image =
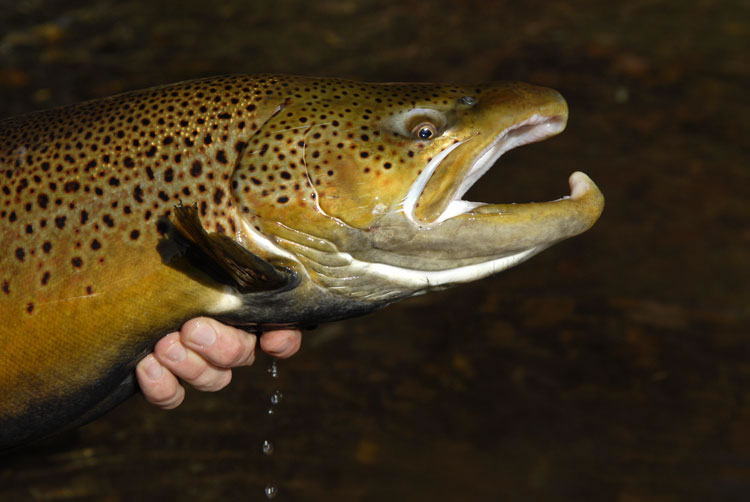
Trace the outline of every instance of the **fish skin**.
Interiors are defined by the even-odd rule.
[[[514,82],[465,86],[430,84],[370,84],[343,80],[269,75],[236,75],[183,82],[0,121],[0,368],[0,449],[11,447],[94,418],[134,392],[133,368],[159,338],[195,316],[208,315],[227,323],[259,327],[300,326],[365,314],[400,299],[493,274],[593,225],[601,212],[604,199],[590,180],[580,173],[571,178],[572,198],[564,201],[534,205],[487,205],[439,220],[460,191],[474,158],[492,149],[498,135],[526,134],[528,128],[554,128],[538,133],[544,136],[561,131],[568,113],[564,102],[555,91]],[[432,159],[445,157],[420,190],[411,190]],[[429,140],[417,137],[425,123],[433,129]],[[542,117],[551,121],[519,126]]]

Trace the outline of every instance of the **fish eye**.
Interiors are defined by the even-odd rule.
[[[384,120],[384,126],[396,134],[422,141],[430,141],[434,140],[440,136],[448,123],[448,119],[444,113],[438,110],[427,108],[412,108],[412,109],[401,111],[394,114]]]
[[[413,134],[420,139],[425,140],[432,138],[436,134],[436,129],[434,125],[429,123],[423,123],[413,128]]]

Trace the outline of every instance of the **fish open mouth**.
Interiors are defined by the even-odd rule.
[[[442,196],[440,212],[436,218],[426,221],[419,217],[417,210],[429,181],[439,169],[442,163],[450,159],[451,154],[459,154],[463,147],[470,147],[472,142],[479,138],[478,134],[451,145],[431,159],[412,187],[404,200],[403,209],[409,219],[420,226],[437,224],[456,216],[470,212],[482,206],[487,206],[492,203],[475,202],[463,200],[463,196],[496,162],[504,153],[516,147],[540,141],[560,133],[566,126],[566,116],[562,115],[546,116],[535,114],[528,118],[505,129],[476,156],[468,169],[463,169],[463,174],[458,182],[454,182],[448,193]],[[581,179],[577,185],[581,185]]]

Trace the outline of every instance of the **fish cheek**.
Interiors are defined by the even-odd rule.
[[[396,209],[407,193],[417,173],[407,167],[407,163],[379,144],[368,144],[361,142],[350,142],[342,148],[332,144],[330,149],[324,149],[320,156],[306,155],[306,161],[312,184],[317,193],[320,210],[326,214],[344,222],[352,227],[363,229],[371,227],[385,214]],[[315,152],[315,147],[309,150]]]

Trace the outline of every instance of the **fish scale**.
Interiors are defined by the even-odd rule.
[[[133,367],[158,339],[194,316],[209,315],[227,323],[259,327],[304,325],[364,314],[406,297],[491,275],[562,239],[583,231],[597,219],[604,203],[594,184],[580,172],[571,177],[572,197],[565,201],[524,205],[482,205],[481,209],[454,210],[456,185],[479,168],[473,164],[499,158],[507,135],[531,142],[561,131],[568,109],[555,91],[514,82],[466,86],[431,84],[371,84],[344,80],[272,75],[236,75],[188,81],[0,121],[0,319],[0,447],[8,447],[90,420],[134,392]]]

